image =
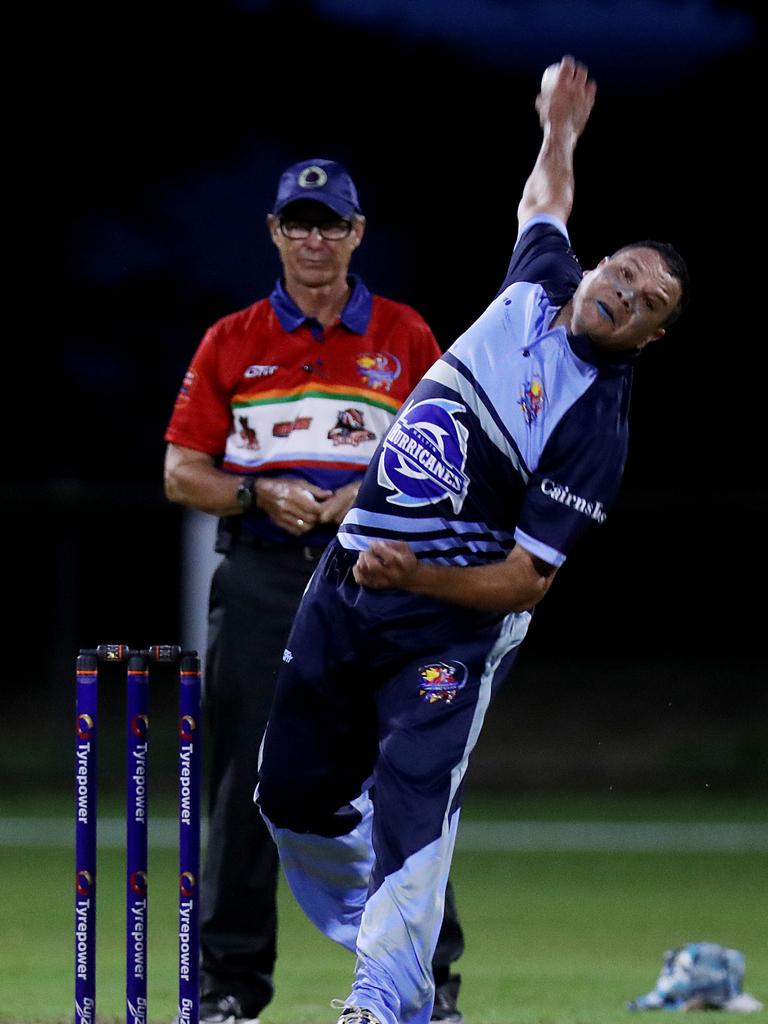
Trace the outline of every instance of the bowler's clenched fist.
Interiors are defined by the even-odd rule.
[[[390,588],[407,588],[413,581],[418,568],[418,561],[408,544],[402,541],[385,542],[373,540],[367,550],[360,553],[353,570],[355,581],[364,586],[377,589]]]

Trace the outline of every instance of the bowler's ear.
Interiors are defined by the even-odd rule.
[[[584,270],[582,276],[585,277],[592,273],[607,263],[610,257],[607,256],[602,258],[595,268],[593,268],[590,270]]]
[[[666,330],[662,328],[645,338],[637,347],[640,351],[653,341],[661,339],[666,334]]]

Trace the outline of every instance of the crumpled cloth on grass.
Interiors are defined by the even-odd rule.
[[[753,996],[742,991],[745,968],[745,955],[739,951],[712,942],[694,942],[666,951],[662,970],[653,990],[626,1003],[630,1010],[704,1010],[719,1009],[734,1012],[754,1012],[763,1009],[763,1004]]]

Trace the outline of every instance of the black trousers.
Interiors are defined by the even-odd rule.
[[[268,719],[277,673],[296,608],[316,564],[301,548],[263,549],[236,543],[217,569],[211,585],[205,691],[210,766],[209,793],[209,836],[201,889],[201,991],[236,995],[249,1015],[257,1015],[272,998],[277,929],[276,900],[278,861],[276,848],[253,801],[260,742]],[[436,983],[442,984],[465,945],[449,880],[444,919],[432,965]]]

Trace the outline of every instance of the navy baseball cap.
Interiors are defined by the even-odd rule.
[[[355,213],[361,213],[357,192],[351,177],[342,165],[332,160],[314,158],[301,161],[293,165],[283,172],[279,181],[273,214],[277,214],[290,203],[302,200],[312,200],[323,204],[342,217],[348,217]]]

